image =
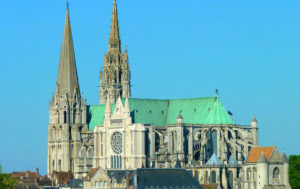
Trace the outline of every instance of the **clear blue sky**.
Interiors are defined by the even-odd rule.
[[[132,96],[140,98],[182,98],[215,96],[215,89],[219,89],[222,102],[233,114],[234,121],[239,124],[250,124],[253,114],[257,117],[259,124],[259,143],[264,146],[276,143],[280,151],[284,150],[288,155],[300,153],[300,109],[300,73],[300,1],[255,0],[247,1],[219,1],[191,0],[187,1],[161,0],[118,0],[119,22],[123,49],[127,43],[132,77]],[[64,23],[66,3],[61,0],[16,0],[12,1],[0,0],[0,7],[0,138],[0,161],[5,172],[31,170],[38,166],[42,173],[46,174],[47,162],[48,103],[55,88]],[[104,54],[107,50],[112,4],[112,0],[69,0],[70,14],[80,86],[89,104],[98,104],[99,69],[103,64]]]

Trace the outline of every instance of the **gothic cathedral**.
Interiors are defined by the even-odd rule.
[[[180,168],[192,171],[193,175],[201,184],[210,183],[218,183],[220,187],[226,189],[245,188],[289,188],[289,182],[287,173],[288,163],[286,155],[279,152],[276,146],[268,147],[258,146],[258,123],[255,116],[249,125],[239,125],[234,122],[230,113],[225,108],[218,96],[169,100],[131,98],[131,76],[126,46],[124,52],[121,51],[121,41],[119,32],[117,8],[116,0],[113,0],[113,5],[108,48],[108,52],[104,55],[104,66],[99,75],[100,84],[99,99],[100,103],[95,105],[87,105],[79,86],[68,7],[67,7],[55,93],[49,103],[48,152],[48,174],[49,178],[55,172],[72,172],[75,178],[84,178],[93,185],[98,182],[99,177],[93,177],[90,173],[93,169],[98,168],[105,170],[135,170],[141,168]]]

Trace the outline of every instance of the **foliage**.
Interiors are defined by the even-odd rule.
[[[293,189],[299,189],[300,187],[300,155],[290,155],[289,158],[289,174],[290,184]]]
[[[0,167],[0,188],[3,189],[13,189],[14,185],[16,184],[16,180],[10,177],[12,176],[8,175],[10,174],[2,173],[1,164]]]

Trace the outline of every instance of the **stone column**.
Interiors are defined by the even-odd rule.
[[[221,152],[220,137],[220,132],[217,128],[216,133],[217,131],[217,155],[216,153],[217,157],[221,158]]]
[[[189,128],[189,131],[188,138],[189,136],[188,141],[188,150],[189,162],[190,164],[193,158],[193,129],[191,128]]]
[[[222,181],[223,189],[227,189],[228,188],[227,185],[226,169],[227,168],[223,168],[222,171]]]
[[[121,155],[122,158],[121,161],[122,166],[121,169],[125,169],[126,167],[126,163],[125,158],[127,158],[128,154],[127,149],[126,151],[127,147],[126,149],[127,142],[130,140],[127,141],[127,139],[125,129],[122,134],[123,138],[122,152]]]
[[[104,131],[102,136],[104,137],[103,144],[103,150],[104,164],[104,169],[108,168],[108,164],[107,162],[108,160],[106,159],[110,159],[107,155],[107,143],[108,135],[107,137],[108,133],[109,132]]]
[[[149,133],[150,137],[149,135],[150,143],[150,155],[151,159],[152,159],[155,152],[155,133],[152,126],[150,130],[149,128]]]

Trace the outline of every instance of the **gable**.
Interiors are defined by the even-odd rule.
[[[275,147],[273,151],[270,156],[269,161],[271,163],[281,163],[282,161],[282,159],[277,148]]]

